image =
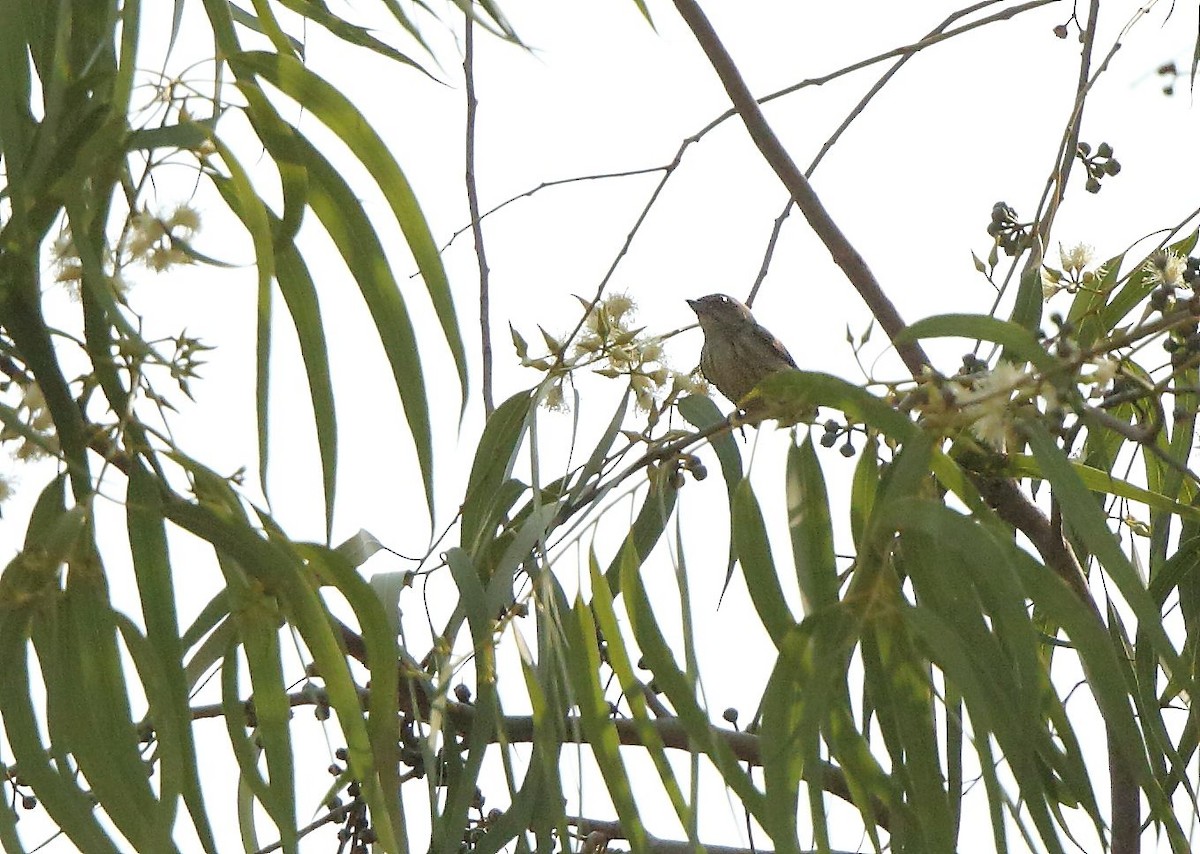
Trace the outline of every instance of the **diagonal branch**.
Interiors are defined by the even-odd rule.
[[[482,393],[485,417],[490,417],[495,408],[493,399],[492,380],[492,346],[490,322],[490,301],[489,272],[484,243],[475,169],[476,121],[478,106],[475,84],[474,63],[474,26],[472,12],[467,10],[465,26],[464,68],[466,97],[465,182],[475,249],[479,272],[479,301],[481,340],[482,378]]]
[[[829,251],[835,263],[841,268],[894,344],[906,324],[865,261],[824,207],[808,180],[792,159],[766,120],[758,103],[746,85],[732,59],[695,0],[675,0],[675,5],[708,57],[757,147],[792,196],[801,212]],[[930,362],[920,345],[913,341],[895,344],[898,353],[913,377],[920,377]]]

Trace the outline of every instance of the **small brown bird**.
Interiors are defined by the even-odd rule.
[[[782,343],[754,319],[750,309],[738,300],[723,294],[713,294],[694,300],[686,300],[697,316],[705,338],[700,357],[700,367],[704,377],[724,395],[737,405],[766,375],[798,367]]]

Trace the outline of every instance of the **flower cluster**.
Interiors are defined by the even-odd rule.
[[[165,217],[152,214],[144,208],[132,216],[123,243],[123,248],[131,261],[138,261],[156,272],[162,272],[177,264],[190,264],[193,259],[187,248],[200,227],[200,218],[195,208],[187,205],[179,205]]]
[[[1061,291],[1073,294],[1081,290],[1098,290],[1108,271],[1106,267],[1102,265],[1092,270],[1085,269],[1093,263],[1094,251],[1089,244],[1080,243],[1067,250],[1060,242],[1059,251],[1062,270],[1043,265],[1040,270],[1043,298],[1048,300]]]
[[[0,443],[21,441],[13,455],[19,460],[37,460],[58,452],[58,438],[54,429],[54,423],[40,388],[34,381],[23,385],[22,396],[15,408],[18,423],[6,423],[0,430]]]
[[[541,333],[550,353],[546,356],[531,358],[525,341],[516,331],[512,331],[514,343],[523,365],[552,373],[554,377],[543,402],[550,409],[566,410],[562,386],[573,367],[594,366],[594,373],[611,378],[628,377],[637,404],[643,411],[654,411],[661,396],[669,390],[670,398],[680,393],[703,393],[695,379],[672,370],[666,365],[661,337],[643,335],[644,328],[632,325],[636,315],[636,304],[628,294],[616,293],[594,302],[580,300],[588,311],[581,329],[572,346],[541,329]]]
[[[935,403],[925,414],[939,414],[940,419],[958,428],[968,429],[979,441],[1001,452],[1012,444],[1016,417],[1024,410],[1042,412],[1061,424],[1067,397],[1079,398],[1081,387],[1087,388],[1085,398],[1100,398],[1110,389],[1119,372],[1120,364],[1115,358],[1101,356],[1088,360],[1070,374],[1070,379],[1040,375],[1027,363],[1001,361],[989,368],[972,355],[964,358],[965,371],[943,385],[941,394],[934,396]]]
[[[189,245],[200,229],[200,217],[198,211],[189,205],[180,204],[164,216],[152,214],[147,208],[133,212],[127,221],[118,252],[113,252],[105,265],[105,274],[114,293],[120,298],[129,292],[130,286],[120,273],[128,263],[139,262],[157,272],[163,272],[176,265],[193,263],[194,258]],[[50,248],[50,262],[56,273],[56,281],[64,285],[77,300],[83,277],[83,265],[78,248],[69,227],[64,227]]]
[[[55,273],[55,281],[64,286],[73,299],[79,300],[83,277],[82,261],[69,228],[64,227],[50,247],[50,264]],[[130,284],[117,271],[106,276],[109,285],[117,296],[122,298],[129,292]]]
[[[1034,378],[1024,367],[1008,361],[1001,361],[993,369],[971,379],[952,382],[950,388],[964,426],[968,426],[976,438],[998,450],[1004,449],[1012,423],[1012,411],[1016,406],[1029,400],[1035,388]]]

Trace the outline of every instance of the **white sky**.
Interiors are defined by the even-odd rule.
[[[908,63],[844,136],[815,174],[814,187],[908,320],[950,311],[986,311],[995,293],[972,266],[970,252],[987,255],[990,206],[1004,199],[1028,220],[1044,188],[1074,93],[1079,44],[1050,32],[1071,13],[1071,4],[1055,4],[928,49]],[[631,2],[599,4],[509,1],[502,6],[532,52],[480,35],[476,42],[479,99],[478,187],[485,210],[545,181],[667,164],[683,140],[728,108],[728,99],[670,3],[651,4],[658,32],[648,27]],[[1145,235],[1183,220],[1200,198],[1200,182],[1192,154],[1198,126],[1184,83],[1175,98],[1162,97],[1152,69],[1171,58],[1187,67],[1197,10],[1182,8],[1164,25],[1168,4],[1159,3],[1127,40],[1088,104],[1081,139],[1110,142],[1125,169],[1095,197],[1084,193],[1078,168],[1053,240],[1092,243],[1105,259]],[[612,281],[637,299],[647,331],[666,332],[693,322],[684,300],[718,290],[745,297],[786,194],[748,141],[739,120],[729,120],[691,148]],[[659,178],[653,175],[548,188],[484,221],[491,275],[497,403],[540,377],[516,364],[506,331],[509,320],[536,346],[538,325],[562,333],[577,319],[575,294],[591,296]],[[335,543],[364,528],[401,553],[422,553],[430,530],[392,381],[355,286],[315,226],[304,233],[329,330],[341,432]],[[463,95],[457,41],[443,26],[425,27],[442,63],[446,86],[374,57],[350,52],[311,26],[307,32],[309,66],[348,93],[384,135],[414,185],[439,244],[468,222],[462,182]],[[160,277],[143,271],[132,301],[159,333],[186,330],[219,347],[175,426],[179,442],[221,473],[253,465],[253,273],[196,268]],[[704,4],[753,91],[760,95],[919,39],[960,4],[861,2],[812,4],[761,2]],[[739,575],[720,611],[713,611],[724,572],[724,500],[715,460],[708,460],[712,478],[683,490],[682,507],[706,695],[713,712],[735,704],[747,719],[769,672],[768,643],[744,630],[755,622]],[[870,316],[797,214],[789,220],[755,310],[802,365],[860,379],[844,334],[863,332]],[[322,539],[319,471],[298,351],[278,300],[271,498],[275,516],[296,538]],[[475,266],[467,233],[445,255],[472,363],[470,403],[460,431],[453,375],[438,367],[449,355],[433,334],[422,351],[431,374],[440,527],[455,511],[480,425]],[[766,114],[802,168],[890,61],[772,103]],[[769,520],[782,523],[782,458],[787,434],[763,432],[756,451],[755,482]],[[198,198],[206,223],[197,248],[229,262],[249,262],[250,246],[225,228],[220,205],[205,191]],[[0,521],[0,558],[19,549],[26,514],[47,469],[14,466],[23,490]],[[714,843],[745,844],[741,816],[718,795],[707,795],[701,838]],[[611,414],[617,383],[584,380],[583,447]],[[206,563],[187,576],[183,621],[218,588],[216,568]],[[1101,56],[1140,4],[1109,1],[1102,6]],[[863,357],[882,379],[903,376],[877,329]],[[233,804],[232,766],[215,766],[209,798],[216,816]],[[699,332],[672,341],[672,367],[687,371],[697,363]],[[320,777],[329,759],[319,742],[300,750],[298,771]],[[163,207],[186,198],[191,185],[183,175],[158,187]],[[433,318],[415,280],[403,282],[418,324]],[[827,479],[844,480],[854,462],[826,452]],[[398,235],[386,232],[399,272],[413,270]],[[113,596],[137,609],[116,561]],[[547,434],[567,434],[571,417],[546,414]],[[964,346],[932,347],[952,372]],[[405,570],[409,565],[381,555],[365,571]],[[789,553],[783,536],[774,550],[787,584]],[[413,622],[422,621],[418,594],[401,601]],[[306,840],[305,850],[329,850],[331,833]],[[203,57],[211,45],[185,42],[179,54]],[[660,559],[664,595],[672,595],[669,562]],[[377,24],[365,8],[344,13],[353,21]],[[678,835],[666,820],[649,828],[661,837]],[[323,140],[313,118],[304,116],[300,126]],[[372,210],[383,210],[377,193],[362,191]],[[301,822],[317,803],[301,800]],[[853,849],[861,839],[834,840]]]

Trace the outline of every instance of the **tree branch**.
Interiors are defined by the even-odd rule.
[[[485,417],[490,417],[494,410],[492,383],[492,344],[490,326],[490,306],[489,269],[486,257],[475,171],[475,132],[478,103],[475,86],[474,67],[474,26],[472,10],[468,8],[465,17],[464,69],[466,96],[465,182],[476,256],[479,270],[479,300],[482,368],[482,392]]]
[[[614,839],[627,839],[625,832],[619,822],[567,816],[566,820],[567,824],[577,828],[580,834],[594,840],[597,845],[604,844]],[[693,854],[697,849],[691,842],[666,840],[646,835],[646,850],[654,854]],[[705,844],[703,850],[709,854],[771,854],[763,849],[735,847]],[[605,849],[599,847],[588,849],[586,840],[583,851],[600,851]],[[849,854],[849,852],[830,851],[830,854]],[[803,851],[798,854],[816,854],[811,851]]]
[[[920,344],[913,342],[894,343],[906,325],[865,261],[826,210],[808,180],[795,164],[766,120],[758,103],[747,87],[732,59],[695,0],[675,0],[675,5],[708,57],[757,147],[792,196],[801,212],[888,335],[911,374],[919,378],[930,363]]]

